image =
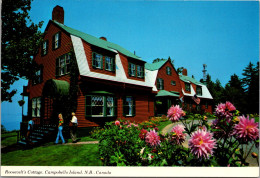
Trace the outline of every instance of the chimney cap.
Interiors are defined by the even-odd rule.
[[[99,38],[105,41],[107,41],[107,38],[102,36],[102,37]]]

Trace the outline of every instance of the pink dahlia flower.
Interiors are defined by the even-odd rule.
[[[224,117],[228,118],[232,117],[232,112],[236,110],[235,106],[231,103],[228,100],[225,104],[223,103],[219,103],[221,104],[217,105],[216,111],[216,115],[219,117]]]
[[[174,126],[172,130],[171,131],[170,139],[172,142],[180,145],[181,144],[185,141],[186,135],[187,134],[183,133],[185,130],[183,125],[177,124],[179,125]]]
[[[115,121],[115,125],[119,126],[120,125],[120,121],[116,120],[118,121]]]
[[[170,120],[173,122],[175,122],[179,120],[179,118],[180,118],[185,115],[185,112],[178,106],[180,105],[178,105],[170,107],[167,113],[167,116],[169,119]]]
[[[145,139],[146,143],[148,143],[151,147],[155,147],[159,145],[160,145],[160,138],[158,134],[155,130],[150,130],[146,135]]]
[[[213,135],[205,130],[198,130],[193,133],[192,132],[191,138],[188,143],[189,147],[190,148],[192,153],[199,158],[208,158],[210,157],[208,156],[213,154],[213,150],[215,147],[216,142],[215,139],[212,138]]]
[[[250,120],[248,115],[247,118],[244,116],[240,116],[239,119],[240,119],[239,123],[234,126],[233,136],[234,134],[238,139],[242,139],[242,141],[247,142],[256,140],[259,136],[259,132],[258,123],[254,121],[256,120],[253,118]]]

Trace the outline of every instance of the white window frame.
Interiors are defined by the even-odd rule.
[[[41,97],[36,97],[38,98],[32,98],[32,117],[40,117],[41,115]]]

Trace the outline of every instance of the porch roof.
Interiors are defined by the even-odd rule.
[[[65,96],[69,94],[69,88],[70,84],[66,81],[53,79],[51,79],[47,81],[44,86],[43,91],[43,95],[46,96],[62,96],[66,95]]]
[[[160,90],[156,96],[157,97],[170,96],[175,97],[179,97],[180,95],[175,93],[164,90]]]

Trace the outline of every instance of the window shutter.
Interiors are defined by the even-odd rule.
[[[141,68],[142,72],[141,73],[141,77],[144,78],[144,67],[142,66]]]
[[[95,60],[95,53],[93,51],[92,56],[92,67],[95,68],[96,67],[95,63],[96,65]]]
[[[136,108],[135,103],[135,99],[136,98],[132,97],[133,101],[132,112],[132,116],[135,116],[136,114]]]
[[[61,45],[61,32],[58,32],[58,49]]]
[[[117,98],[115,97],[113,97],[114,103],[114,109],[113,112],[114,110],[113,116],[117,116]]]
[[[164,80],[162,79],[161,78],[162,82],[162,87],[161,87],[163,91],[164,89]]]
[[[49,45],[48,47],[49,43],[49,40],[46,40],[46,56],[48,53],[48,49]]]
[[[115,69],[115,58],[112,58],[112,64],[111,69],[114,73]]]
[[[85,101],[85,107],[86,105],[85,109],[86,107],[85,111],[85,115],[87,116],[91,116],[92,114],[91,100],[91,96],[86,96]]]
[[[101,55],[101,69],[103,69],[103,55]]]
[[[52,50],[55,50],[55,35],[53,35],[52,38]]]
[[[128,73],[130,77],[131,75],[130,76],[131,71],[131,66],[129,62],[128,64]]]
[[[45,55],[44,54],[43,51],[44,45],[44,41],[41,46],[41,56]]]
[[[126,116],[126,111],[127,113],[126,108],[127,110],[126,103],[126,97],[124,97],[123,100],[123,116]]]
[[[41,65],[40,74],[40,84],[43,80],[43,65]]]
[[[57,58],[56,61],[56,76],[57,78],[60,74],[60,69],[59,62],[59,58]]]

